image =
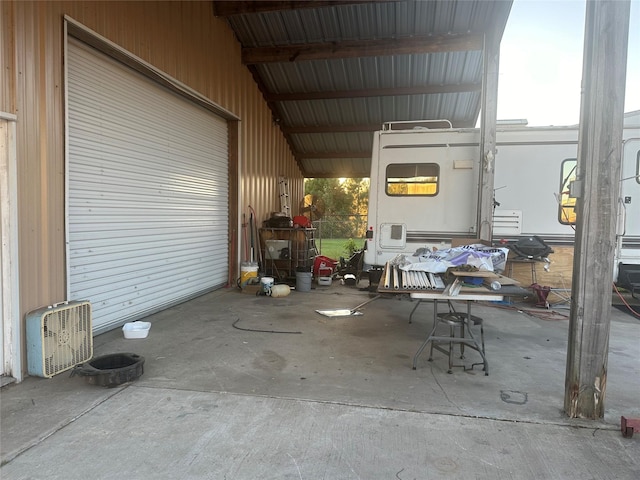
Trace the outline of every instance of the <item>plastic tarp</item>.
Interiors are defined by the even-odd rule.
[[[393,259],[390,263],[405,271],[421,271],[433,273],[445,273],[448,268],[463,265],[469,265],[477,267],[479,271],[500,272],[505,271],[509,248],[503,248],[489,247],[481,244],[474,244],[433,251],[426,249],[420,249],[411,257],[400,255]]]

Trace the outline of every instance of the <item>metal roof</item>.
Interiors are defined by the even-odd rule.
[[[369,177],[373,133],[385,122],[439,119],[448,119],[457,127],[475,126],[481,103],[483,37],[489,35],[502,36],[513,0],[462,0],[318,1],[213,1],[214,13],[227,20],[241,44],[243,60],[255,78],[306,177]]]

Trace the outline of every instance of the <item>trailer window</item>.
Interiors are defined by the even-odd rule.
[[[637,155],[636,172],[636,182],[640,184],[640,150]]]
[[[386,173],[386,194],[392,196],[434,196],[438,194],[439,174],[439,165],[431,163],[412,163],[410,164],[392,164],[387,166]]]
[[[562,162],[561,169],[561,176],[559,202],[559,214],[558,219],[560,223],[564,224],[571,225],[576,223],[576,213],[575,208],[576,202],[576,198],[570,198],[570,183],[576,179],[577,160],[575,159],[567,159]]]

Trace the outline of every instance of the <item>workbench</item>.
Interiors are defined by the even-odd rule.
[[[420,304],[426,301],[433,302],[433,324],[431,330],[413,357],[413,369],[416,369],[418,359],[427,346],[431,346],[429,360],[431,361],[434,348],[450,356],[448,373],[452,373],[452,367],[464,365],[453,365],[453,351],[454,345],[459,345],[462,357],[466,346],[476,351],[481,355],[484,373],[488,376],[489,368],[484,348],[484,338],[481,318],[474,316],[471,312],[473,303],[480,301],[503,301],[504,297],[530,293],[519,287],[517,282],[507,277],[490,272],[454,272],[455,280],[445,285],[443,277],[438,275],[442,281],[436,282],[444,288],[425,288],[415,287],[421,283],[414,284],[412,289],[403,288],[407,283],[403,278],[403,273],[396,267],[386,264],[378,288],[378,293],[393,294],[408,294],[412,300],[418,300],[409,317],[409,323]],[[499,290],[491,290],[486,285],[466,286],[462,283],[462,277],[480,277],[487,283],[494,281],[502,282]],[[451,301],[466,302],[466,313],[454,311]],[[481,340],[479,343],[474,335],[471,328],[472,323],[481,324]],[[446,302],[449,306],[450,312],[438,313],[438,302]],[[449,326],[449,337],[438,334],[437,329],[443,325]],[[449,344],[448,350],[443,349],[440,344]]]

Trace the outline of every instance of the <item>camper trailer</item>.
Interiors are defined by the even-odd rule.
[[[374,136],[373,145],[365,264],[379,267],[399,254],[411,255],[420,248],[443,249],[460,240],[477,237],[477,214],[479,179],[479,129],[428,128],[424,125],[398,122],[385,124]],[[512,243],[523,237],[538,236],[557,251],[561,246],[571,249],[574,241],[575,199],[570,196],[571,183],[575,178],[578,141],[578,127],[531,127],[515,125],[498,125],[496,136],[493,242]],[[623,163],[621,171],[617,240],[614,275],[627,268],[640,269],[640,111],[625,114],[623,140]]]

